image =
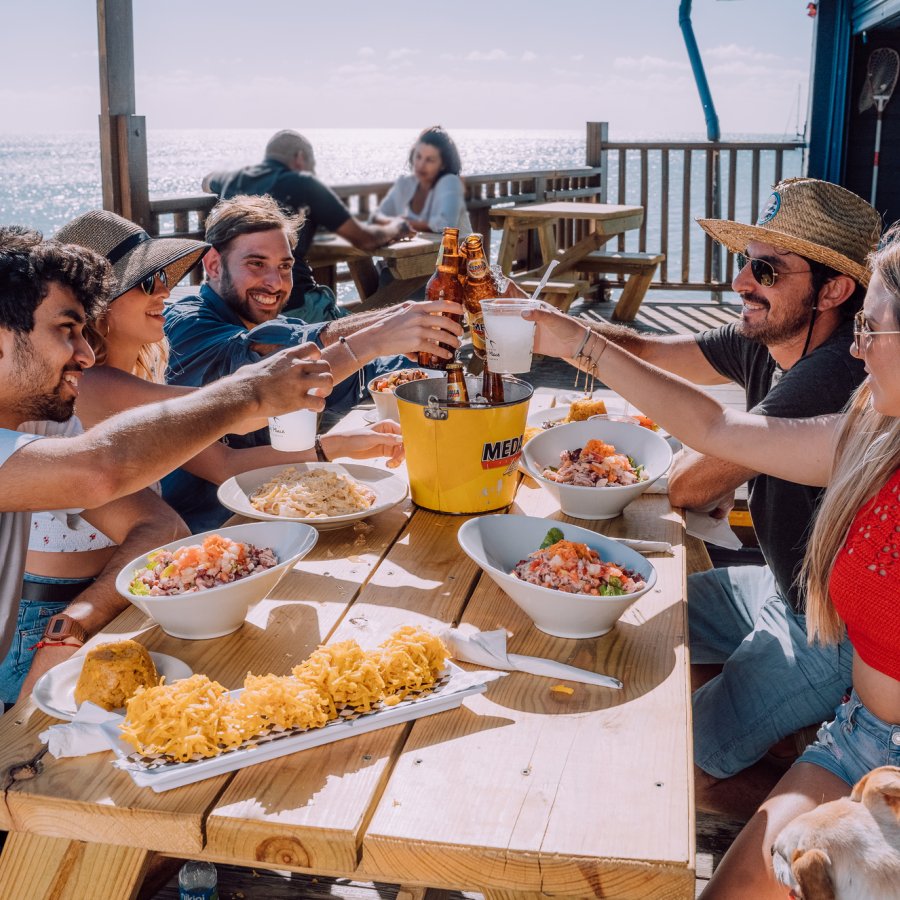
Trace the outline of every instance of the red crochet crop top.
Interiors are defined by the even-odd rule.
[[[898,470],[877,495],[860,510],[850,528],[847,539],[832,568],[829,586],[831,597],[837,612],[846,625],[848,637],[863,661],[885,675],[900,680],[900,470]]]

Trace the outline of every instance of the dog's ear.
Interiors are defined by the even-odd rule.
[[[853,787],[850,796],[851,801],[856,802],[862,802],[866,784],[869,780],[872,772],[878,770],[872,770],[864,775]]]
[[[884,806],[895,819],[900,824],[900,767],[884,766],[873,770],[861,779],[854,789],[854,794],[859,788],[863,802],[875,812],[873,802]]]
[[[827,853],[820,849],[810,849],[795,856],[791,866],[794,877],[800,889],[803,900],[835,900],[834,888],[830,874],[831,861]]]

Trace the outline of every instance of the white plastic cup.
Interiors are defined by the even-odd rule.
[[[281,451],[301,451],[313,448],[316,434],[317,414],[314,410],[302,409],[284,415],[268,418],[271,447]]]
[[[506,374],[528,373],[532,365],[535,323],[521,317],[523,312],[536,309],[540,306],[540,301],[524,299],[487,299],[481,301],[484,323],[487,368],[493,373]]]

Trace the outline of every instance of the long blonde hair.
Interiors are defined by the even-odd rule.
[[[861,508],[880,491],[900,466],[900,418],[880,414],[873,408],[870,387],[867,380],[857,389],[846,408],[838,439],[831,479],[816,516],[800,576],[801,589],[805,591],[808,637],[826,644],[838,642],[843,637],[844,627],[833,605],[829,591],[831,570],[855,517]],[[877,272],[891,295],[894,318],[900,328],[900,223],[895,223],[884,236],[881,247],[870,256],[870,268]]]
[[[144,380],[160,384],[165,384],[165,374],[169,357],[169,345],[167,340],[164,336],[161,341],[145,344],[141,347],[135,364],[130,373]],[[105,322],[105,318],[101,317],[93,323],[89,322],[85,327],[84,333],[95,355],[95,365],[100,366],[107,364],[108,352],[107,334],[103,334],[101,330]]]

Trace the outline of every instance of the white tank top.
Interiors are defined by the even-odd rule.
[[[115,546],[115,542],[82,518],[79,514],[56,512],[33,512],[28,545],[28,551],[49,552],[81,552]],[[39,421],[22,423],[17,430],[22,432],[50,437],[71,437],[83,433],[84,429],[79,419],[74,416],[66,422]]]

